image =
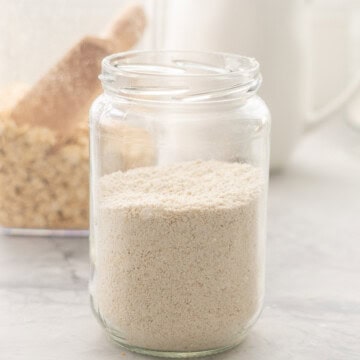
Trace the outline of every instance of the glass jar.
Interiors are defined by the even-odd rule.
[[[267,106],[256,94],[261,82],[258,63],[253,59],[236,55],[220,53],[149,51],[116,54],[103,59],[101,77],[104,93],[94,102],[90,113],[91,202],[90,231],[92,274],[90,288],[93,311],[111,339],[120,345],[136,352],[167,357],[187,357],[213,354],[235,346],[242,340],[259,315],[264,295],[264,259],[268,173],[270,117]]]

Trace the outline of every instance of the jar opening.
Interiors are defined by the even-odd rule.
[[[233,54],[210,52],[173,51],[131,51],[112,55],[105,58],[102,63],[102,73],[100,77],[105,92],[116,95],[128,100],[166,102],[164,103],[199,103],[232,101],[246,98],[255,94],[261,83],[261,77],[258,63],[255,59]]]

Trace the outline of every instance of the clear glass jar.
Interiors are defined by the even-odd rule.
[[[256,94],[261,82],[258,63],[254,59],[223,53],[152,51],[115,54],[103,60],[101,77],[104,93],[94,102],[90,114],[91,199],[90,231],[92,272],[90,287],[93,311],[111,339],[123,346],[137,352],[166,357],[187,357],[213,354],[235,346],[242,340],[259,315],[264,293],[264,259],[268,173],[270,117],[267,106]]]

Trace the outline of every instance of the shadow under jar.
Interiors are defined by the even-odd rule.
[[[101,76],[104,92],[93,104],[90,114],[91,201],[90,231],[92,274],[90,288],[93,311],[111,339],[120,345],[136,352],[165,357],[188,357],[208,355],[223,351],[240,343],[258,317],[261,309],[264,291],[264,265],[269,146],[270,114],[265,104],[256,94],[261,82],[258,63],[253,59],[232,54],[192,52],[151,51],[116,54],[103,59]]]

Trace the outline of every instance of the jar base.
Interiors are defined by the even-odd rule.
[[[90,231],[86,230],[58,229],[45,229],[23,228],[18,228],[0,227],[0,235],[9,236],[18,236],[41,237],[88,237]]]
[[[137,353],[144,355],[165,358],[193,358],[209,356],[224,352],[229,350],[239,345],[244,339],[247,333],[244,334],[235,344],[223,347],[213,349],[197,351],[190,351],[186,352],[176,351],[161,351],[144,348],[133,346],[126,343],[123,338],[117,336],[116,334],[107,332],[107,336],[110,341],[123,348],[132,352]]]
[[[120,347],[135,353],[138,353],[144,355],[165,358],[193,358],[209,356],[224,352],[234,348],[242,343],[252,326],[260,314],[260,310],[254,318],[251,324],[247,327],[240,333],[236,342],[230,345],[206,350],[194,351],[173,351],[157,350],[139,347],[132,345],[128,344],[124,338],[115,330],[108,326],[106,322],[102,317],[99,312],[95,304],[92,294],[90,294],[90,301],[91,309],[95,317],[99,323],[104,329],[107,337],[111,342]]]

